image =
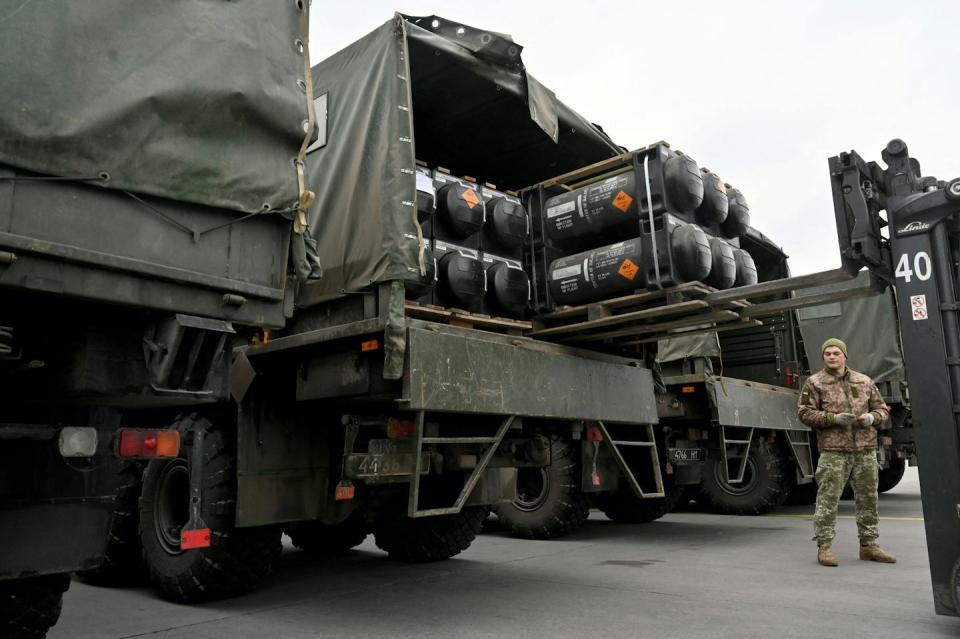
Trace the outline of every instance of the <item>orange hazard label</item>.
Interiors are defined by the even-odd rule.
[[[632,203],[634,198],[621,189],[612,201],[612,205],[623,212],[626,212]]]
[[[476,193],[473,189],[465,189],[462,194],[463,198],[472,210],[480,201]]]
[[[633,281],[639,269],[639,268],[634,262],[629,259],[625,259],[619,268],[618,273],[627,279]]]

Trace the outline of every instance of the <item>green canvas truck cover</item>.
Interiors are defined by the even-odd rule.
[[[308,151],[306,162],[308,182],[318,196],[309,216],[310,231],[318,243],[324,278],[302,287],[297,301],[302,307],[350,291],[362,290],[377,282],[417,278],[422,268],[422,235],[416,220],[416,160],[496,185],[501,190],[519,189],[542,180],[618,154],[621,150],[597,127],[566,106],[526,71],[520,55],[522,47],[503,34],[481,30],[434,16],[412,17],[398,14],[381,27],[314,67],[314,93],[322,139]]]
[[[811,373],[820,370],[823,366],[820,348],[825,340],[836,337],[844,341],[848,348],[848,364],[853,369],[868,375],[878,384],[885,382],[897,382],[906,380],[900,342],[898,318],[893,290],[889,288],[878,294],[798,310],[799,325]],[[847,281],[810,289],[809,293],[835,291],[864,286],[870,280],[867,271],[863,271],[854,279]]]
[[[105,187],[244,212],[291,211],[300,198],[295,163],[308,127],[307,3],[290,0],[172,0],[163,2],[19,0],[0,4],[0,164],[48,176],[94,180]]]

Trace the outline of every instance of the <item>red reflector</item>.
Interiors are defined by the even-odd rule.
[[[387,436],[392,439],[401,439],[413,437],[415,432],[415,425],[413,421],[409,420],[402,420],[394,418],[390,418],[387,423]]]
[[[209,528],[195,530],[181,530],[181,534],[180,545],[182,550],[211,547],[211,532]]]
[[[335,490],[335,501],[345,501],[354,499],[355,489],[354,485],[338,485]]]
[[[603,437],[602,433],[598,427],[594,426],[589,426],[586,431],[586,439],[589,441],[602,441]]]
[[[380,345],[378,340],[372,339],[373,340],[368,340],[361,343],[361,351],[364,352],[373,351],[378,349]]]
[[[694,386],[682,386],[681,388],[681,392],[685,394],[695,393],[696,391],[696,387]]]
[[[118,453],[120,457],[127,458],[145,457],[150,458],[166,457],[173,458],[179,454],[180,438],[178,431],[170,430],[128,429],[120,429],[119,436]]]

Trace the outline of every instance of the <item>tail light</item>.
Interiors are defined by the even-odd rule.
[[[173,458],[178,456],[180,447],[180,432],[171,430],[136,429],[120,429],[119,438],[118,453],[121,458]]]

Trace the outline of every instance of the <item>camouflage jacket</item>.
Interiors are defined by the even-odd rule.
[[[851,452],[875,449],[877,445],[877,431],[888,418],[889,411],[871,378],[848,368],[841,377],[826,369],[811,376],[806,382],[801,392],[798,405],[798,416],[801,421],[814,429],[817,435],[817,444],[820,451]],[[864,428],[858,426],[844,427],[834,423],[834,415],[846,412],[858,416],[868,412],[874,413],[875,419],[873,426]]]

